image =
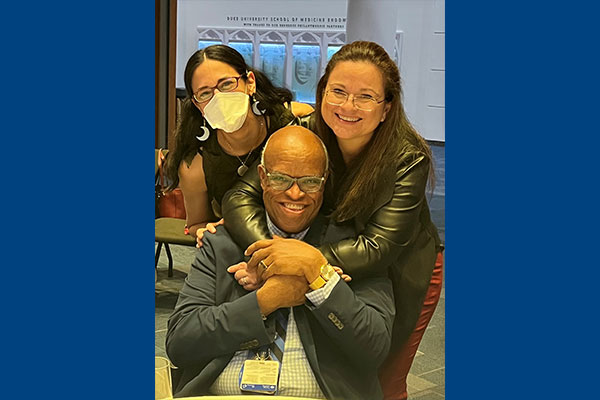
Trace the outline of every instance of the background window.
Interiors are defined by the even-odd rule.
[[[266,74],[275,86],[284,87],[284,75],[285,53],[285,44],[260,44],[260,64],[259,69]]]
[[[329,61],[333,55],[334,54],[343,46],[328,46],[327,53],[327,61]]]
[[[220,44],[222,44],[222,42],[218,41],[211,41],[203,40],[199,40],[198,45],[198,50],[204,49],[205,48],[211,45]]]
[[[315,104],[315,97],[316,87],[319,76],[320,54],[320,47],[317,45],[294,45],[292,49],[293,64],[292,67],[292,91],[296,101]]]
[[[235,49],[243,56],[245,61],[248,66],[253,67],[253,44],[249,42],[229,42],[229,46]]]

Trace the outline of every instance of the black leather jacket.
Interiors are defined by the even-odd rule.
[[[337,242],[321,245],[319,249],[332,265],[339,266],[354,279],[360,279],[366,275],[372,276],[386,270],[393,282],[396,307],[396,318],[394,329],[393,347],[397,348],[406,340],[415,327],[431,277],[437,253],[443,249],[436,227],[432,223],[426,197],[426,186],[431,162],[427,156],[410,145],[405,145],[406,150],[398,160],[395,170],[388,171],[378,191],[377,199],[373,206],[365,210],[353,220],[358,236]],[[257,240],[271,237],[266,224],[259,177],[255,166],[224,195],[222,206],[224,219],[229,231],[240,246],[245,247]]]

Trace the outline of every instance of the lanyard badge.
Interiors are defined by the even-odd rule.
[[[259,351],[254,358],[246,360],[240,371],[239,378],[239,386],[241,391],[253,392],[265,394],[274,394],[277,392],[280,369],[280,362],[271,359],[269,349],[266,351]]]

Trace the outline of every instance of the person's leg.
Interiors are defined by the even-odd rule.
[[[429,323],[433,315],[441,294],[443,269],[443,254],[440,252],[437,257],[429,287],[425,297],[424,303],[415,329],[404,346],[394,354],[390,354],[380,369],[379,377],[381,382],[385,400],[407,400],[407,388],[406,379],[422,338]]]

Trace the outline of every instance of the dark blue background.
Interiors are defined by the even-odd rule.
[[[446,2],[446,394],[448,399],[591,399],[597,396],[585,395],[597,387],[598,333],[597,325],[598,259],[598,201],[595,195],[598,179],[598,126],[597,19],[598,11],[587,3],[497,1]]]
[[[151,399],[153,390],[154,324],[153,224],[154,68],[154,1],[108,2],[53,1],[49,2],[10,2],[2,5],[0,29],[2,40],[2,180],[3,184],[2,243],[3,371],[2,398]]]
[[[596,11],[579,3],[560,8],[547,2],[499,2],[461,1],[446,5],[446,265],[446,395],[448,399],[587,399],[586,391],[596,386],[597,338],[597,205],[598,95]],[[32,395],[72,398],[151,398],[154,332],[152,212],[152,147],[154,143],[154,2],[139,1],[114,3],[56,2],[8,2],[2,8],[2,112],[3,195],[2,290],[5,371],[3,388],[25,398]]]

